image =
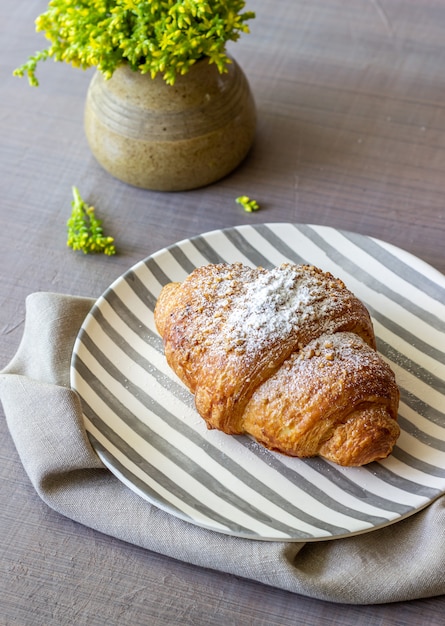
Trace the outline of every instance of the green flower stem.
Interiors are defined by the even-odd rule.
[[[101,225],[101,220],[97,219],[94,207],[86,204],[82,198],[77,187],[73,186],[72,190],[73,194],[72,211],[71,215],[67,222],[67,246],[75,250],[82,250],[85,254],[92,253],[103,253],[110,256],[116,253],[113,237],[105,236]]]

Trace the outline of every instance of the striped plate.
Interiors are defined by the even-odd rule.
[[[70,379],[81,400],[86,428],[95,451],[110,470],[127,486],[154,505],[188,522],[229,535],[273,541],[315,541],[337,538],[370,531],[400,520],[425,507],[445,491],[445,277],[430,266],[402,250],[372,238],[320,226],[279,223],[238,227],[207,233],[162,250],[135,265],[107,289],[90,311],[75,342]],[[265,450],[249,438],[209,431],[194,409],[192,397],[165,363],[161,342],[153,323],[153,308],[162,286],[170,281],[182,281],[195,267],[209,263],[238,261],[270,268],[285,261],[313,264],[336,275],[366,304],[373,318],[379,350],[395,371],[401,391],[399,422],[402,430],[397,446],[389,459],[360,468],[342,468],[319,458],[304,460],[293,459]]]

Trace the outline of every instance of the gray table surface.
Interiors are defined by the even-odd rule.
[[[259,119],[255,143],[246,161],[227,178],[204,189],[170,194],[136,189],[109,177],[91,156],[83,131],[83,105],[91,74],[49,61],[39,71],[41,85],[37,90],[10,74],[28,55],[44,45],[43,36],[34,33],[33,19],[46,8],[45,1],[2,0],[0,7],[0,367],[5,366],[16,351],[23,331],[25,297],[34,291],[51,291],[96,297],[134,263],[162,247],[202,232],[234,225],[276,221],[321,224],[374,236],[405,249],[445,273],[445,106],[445,48],[443,44],[445,4],[439,0],[412,2],[400,0],[328,0],[251,0],[247,6],[258,13],[250,33],[230,48],[247,75],[256,99]],[[162,557],[95,532],[53,512],[38,497],[25,474],[1,413],[0,424],[0,624],[21,626],[79,624],[228,625],[355,624],[379,625],[442,624],[445,607],[444,597],[377,606],[341,606],[299,596]],[[65,246],[65,223],[70,212],[72,184],[99,210],[106,229],[115,235],[120,254],[112,258],[77,255]],[[234,199],[244,193],[259,200],[261,211],[245,214]]]

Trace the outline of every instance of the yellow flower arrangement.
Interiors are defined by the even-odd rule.
[[[44,32],[50,43],[49,47],[29,57],[28,61],[13,72],[18,76],[27,75],[31,85],[38,85],[35,71],[38,63],[49,58],[83,68],[95,67],[108,79],[120,64],[128,63],[131,68],[144,74],[149,73],[153,77],[160,73],[168,84],[174,84],[177,74],[185,74],[197,60],[206,57],[217,66],[220,72],[224,72],[229,61],[226,52],[226,44],[228,40],[236,41],[242,33],[250,32],[246,22],[256,16],[252,11],[243,11],[245,4],[243,0],[50,0],[47,10],[36,19],[36,32]]]

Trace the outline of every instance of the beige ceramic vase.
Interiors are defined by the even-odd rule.
[[[254,138],[256,122],[255,105],[247,79],[236,61],[232,59],[227,72],[221,75],[215,66],[204,59],[196,63],[186,75],[177,77],[174,86],[167,85],[161,76],[155,78],[135,72],[125,65],[120,66],[108,81],[98,72],[94,75],[88,91],[85,110],[85,131],[91,149],[98,162],[112,175],[129,184],[150,190],[171,191],[186,190],[205,186],[222,178],[238,166],[248,153]]]

